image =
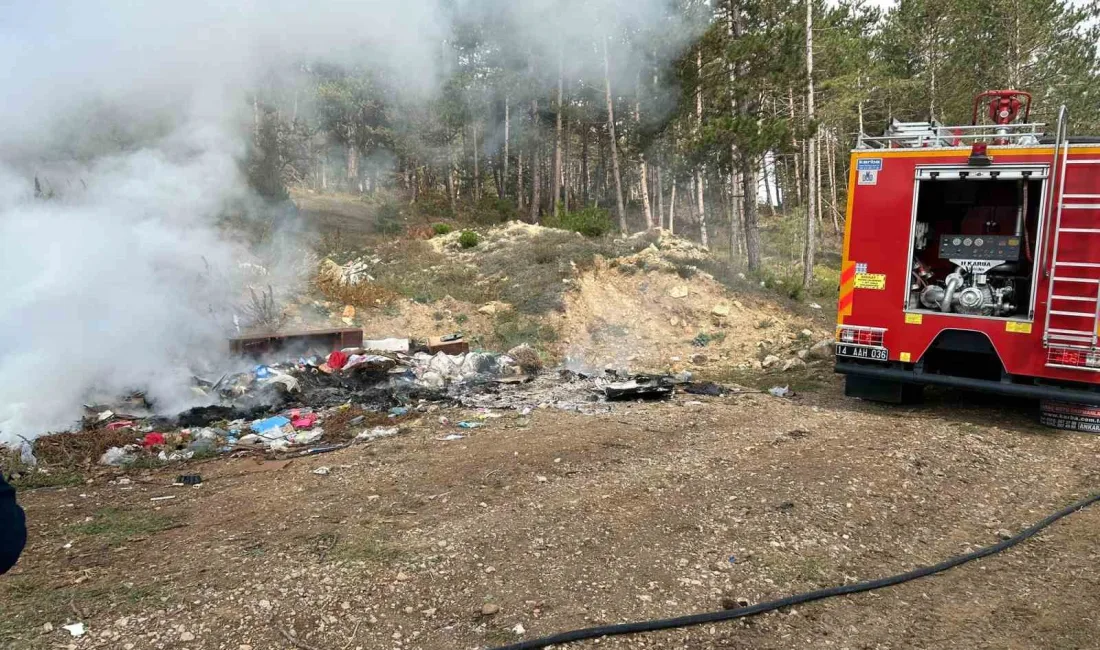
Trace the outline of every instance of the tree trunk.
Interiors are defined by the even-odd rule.
[[[450,209],[453,217],[456,213],[456,196],[457,192],[455,184],[455,172],[452,159],[448,161],[446,178]]]
[[[929,36],[928,59],[928,66],[930,79],[929,102],[929,120],[932,121],[935,117],[935,112],[937,85],[936,72],[936,58],[937,56],[936,47],[938,39],[936,35],[936,23],[934,19],[928,31],[926,32]]]
[[[481,197],[481,178],[479,160],[478,131],[476,121],[472,126],[473,148],[474,180],[474,198],[475,202],[480,201]]]
[[[736,208],[738,201],[736,189],[736,168],[739,157],[738,148],[735,141],[731,141],[730,150],[731,155],[730,162],[731,169],[730,178],[730,229],[731,261],[732,261],[737,244],[735,227],[733,217],[736,213],[743,211]],[[735,0],[729,0],[727,8],[727,36],[731,42],[741,37],[741,26],[738,6]],[[739,114],[735,91],[738,70],[731,60],[727,65],[727,71],[730,89],[730,108],[731,114]]]
[[[703,247],[709,247],[709,238],[706,217],[704,199],[704,177],[701,169],[695,170],[695,179],[694,186],[696,193],[696,205],[697,215],[700,231],[700,240]]]
[[[677,186],[675,179],[673,179],[668,216],[668,229],[670,234],[674,234],[674,222]]]
[[[531,197],[529,218],[531,223],[536,224],[539,222],[540,207],[540,190],[538,136],[538,99],[532,99],[531,108],[531,115],[535,130],[535,141],[532,148],[531,157],[531,168],[530,172],[531,182]]]
[[[731,192],[738,195],[740,199],[734,206],[738,209],[735,214],[740,235],[737,243],[739,256],[745,257],[746,249],[747,231],[745,223],[745,209],[744,198],[739,191],[739,183],[734,183],[731,187]],[[734,177],[738,182],[740,179],[740,173]]]
[[[655,192],[657,199],[657,208],[656,219],[658,228],[662,228],[663,226],[661,222],[664,214],[663,187],[662,182],[662,169],[660,165],[655,165]]]
[[[709,238],[707,230],[704,197],[703,175],[702,164],[695,170],[695,188],[701,243],[704,247],[709,247]],[[702,50],[700,46],[697,51],[697,87],[695,92],[696,106],[696,137],[702,129],[703,112],[702,91]]]
[[[807,150],[807,177],[810,184],[808,195],[808,207],[806,215],[802,286],[808,290],[813,282],[814,263],[816,239],[817,207],[817,193],[816,144],[817,127],[814,112],[813,49],[813,0],[806,0],[806,46],[807,92],[806,96],[807,122],[811,129]]]
[[[644,212],[646,220],[647,228],[650,230],[656,227],[654,220],[650,202],[647,169],[647,165],[644,154],[640,154],[640,186]]]
[[[359,168],[359,150],[352,144],[348,144],[346,152],[346,176],[350,192],[354,191],[358,184]]]
[[[582,132],[582,157],[581,164],[582,168],[581,172],[582,180],[582,196],[585,207],[589,205],[590,197],[589,189],[590,187],[589,152],[589,129],[586,123]]]
[[[556,102],[555,146],[551,184],[551,213],[555,215],[560,214],[561,199],[562,155],[563,107],[563,53],[559,50],[557,95]]]
[[[523,171],[524,167],[523,156],[522,150],[517,153],[517,163],[516,167],[517,173],[517,181],[515,190],[517,206],[522,209],[525,204],[525,197]]]
[[[627,233],[628,227],[626,219],[618,157],[612,91],[611,86],[607,40],[606,36],[603,40],[603,58],[605,77],[605,91],[608,114],[608,130],[610,141],[610,148],[612,163],[612,170],[615,187],[617,212],[620,229],[623,233]]]
[[[816,177],[815,187],[816,193],[817,219],[819,227],[823,224],[824,204],[822,192],[824,187],[823,177],[824,173],[824,156],[822,152],[824,144],[824,138],[819,129],[815,134],[815,155]]]
[[[862,137],[864,130],[864,112],[863,108],[864,104],[862,90],[862,72],[860,72],[857,77],[857,90],[859,98],[857,109],[858,123],[858,131],[859,137]]]
[[[742,215],[747,263],[748,269],[752,271],[759,271],[761,267],[760,237],[757,216],[758,211],[757,198],[757,190],[751,160],[747,157],[742,157],[741,161],[742,201],[743,210]]]
[[[600,200],[605,200],[609,194],[610,181],[609,180],[610,174],[607,162],[607,152],[603,142],[606,138],[606,129],[596,130],[597,146],[597,150],[599,157],[596,169],[594,190],[595,196],[595,201],[598,207]]]
[[[647,230],[652,230],[655,226],[651,207],[646,156],[644,150],[639,150],[639,182],[643,207]],[[641,86],[640,78],[636,84],[636,98],[634,110],[634,118],[637,129],[641,130],[640,93]]]
[[[697,224],[699,221],[699,213],[697,209],[696,196],[696,192],[695,190],[699,176],[694,171],[688,180],[688,191],[689,195],[688,200],[688,214],[690,221]]]
[[[835,178],[835,152],[836,140],[835,133],[831,131],[826,133],[826,149],[828,156],[828,179],[830,195],[830,201],[833,217],[834,233],[840,233],[839,220],[839,212],[838,199]]]
[[[503,199],[507,194],[507,185],[509,178],[510,118],[510,98],[506,93],[504,107],[505,111],[504,128],[503,159],[502,163],[503,167],[503,183],[500,191]]]
[[[767,153],[765,153],[760,160],[760,164],[761,174],[765,191],[766,204],[771,214],[775,215],[775,206],[773,202],[773,196],[770,176],[768,172]]]
[[[660,163],[664,161],[660,155],[655,170],[655,192],[657,200],[656,223],[657,227],[661,229],[664,211],[663,206],[663,194],[662,173]],[[653,86],[655,93],[660,93],[660,67],[655,65],[653,71]],[[654,60],[660,60],[656,47],[654,53]]]
[[[794,152],[794,185],[797,205],[802,205],[803,201],[802,188],[802,179],[801,170],[802,160],[799,154],[800,148],[796,138],[792,137],[792,145]],[[793,88],[788,86],[788,103],[790,115],[792,122],[796,120],[797,112],[793,92]]]
[[[562,177],[564,208],[567,212],[573,210],[573,199],[572,194],[573,182],[571,182],[573,175],[571,172],[572,164],[571,152],[572,148],[571,145],[572,139],[570,129],[570,122],[567,116],[564,122],[563,136],[564,138],[564,164],[562,167]]]

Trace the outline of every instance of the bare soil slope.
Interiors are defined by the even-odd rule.
[[[710,254],[703,248],[660,231],[617,240],[588,240],[575,233],[515,222],[483,231],[477,247],[461,248],[456,231],[424,243],[423,264],[410,269],[408,263],[380,261],[364,254],[357,263],[366,263],[381,286],[399,287],[402,279],[422,292],[432,277],[440,279],[431,289],[449,287],[453,294],[427,305],[399,299],[385,305],[356,305],[356,316],[344,321],[343,305],[326,302],[319,312],[325,325],[355,324],[363,326],[368,336],[388,334],[422,337],[446,331],[461,331],[488,345],[507,337],[499,331],[504,325],[523,331],[525,323],[552,330],[553,336],[528,341],[556,360],[568,359],[577,364],[648,370],[696,368],[752,368],[772,354],[786,361],[831,333],[818,322],[791,314],[779,301],[760,292],[735,292],[695,266]],[[401,278],[386,277],[396,263],[404,270]]]
[[[597,264],[596,268],[577,277],[574,291],[568,294],[561,329],[563,355],[597,366],[639,367],[648,369],[727,366],[750,368],[772,353],[790,359],[799,347],[805,348],[827,335],[810,320],[793,316],[773,300],[757,295],[735,294],[703,272],[684,277],[654,248],[635,255]]]

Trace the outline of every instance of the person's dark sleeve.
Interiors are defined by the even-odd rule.
[[[24,512],[17,504],[15,490],[0,476],[0,574],[5,573],[14,566],[23,550],[26,542],[27,532]]]

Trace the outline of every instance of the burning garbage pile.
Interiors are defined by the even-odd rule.
[[[500,380],[477,391],[470,391],[456,397],[456,401],[466,407],[485,409],[515,409],[525,413],[541,408],[551,408],[584,414],[594,414],[612,411],[614,402],[663,400],[670,398],[678,391],[697,395],[720,396],[736,392],[714,383],[694,381],[690,371],[676,374],[636,374],[614,369],[577,371],[563,368],[555,373],[543,373],[523,383]]]
[[[134,433],[133,443],[109,448],[99,460],[104,465],[127,465],[146,455],[164,462],[221,454],[255,451],[310,454],[397,434],[396,426],[366,427],[350,438],[345,431],[339,439],[326,435],[326,422],[352,409],[396,419],[434,403],[453,401],[453,396],[493,381],[525,381],[524,367],[510,355],[469,351],[467,342],[452,334],[416,347],[407,339],[385,339],[320,355],[301,356],[293,360],[261,363],[245,371],[226,374],[214,381],[195,377],[193,392],[210,403],[189,409],[171,418],[153,415],[155,409],[138,393],[110,405],[87,406],[84,428]],[[361,415],[342,423],[345,429],[363,424],[368,417]],[[526,350],[518,350],[516,356],[524,356]]]
[[[526,414],[537,408],[553,408],[583,413],[608,411],[613,401],[667,399],[677,390],[716,395],[724,393],[721,387],[692,383],[690,372],[677,375],[634,375],[608,370],[543,372],[539,353],[524,344],[504,354],[472,350],[459,334],[439,337],[420,345],[406,338],[364,341],[358,331],[357,344],[324,354],[292,356],[270,346],[271,340],[250,339],[248,345],[263,353],[263,360],[241,371],[224,374],[215,379],[194,377],[192,389],[201,405],[166,418],[138,392],[109,404],[87,405],[83,431],[106,434],[111,443],[97,459],[101,465],[126,466],[144,459],[168,462],[235,454],[311,455],[399,434],[402,419],[446,405],[470,406],[488,414],[493,409],[517,410]],[[305,332],[298,339],[343,341],[350,331]]]

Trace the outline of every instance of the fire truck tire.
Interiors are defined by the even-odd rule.
[[[1046,426],[1063,430],[1085,433],[1100,434],[1100,407],[1049,400],[1041,400],[1040,405],[1040,423]]]
[[[905,383],[855,375],[848,375],[845,379],[845,395],[849,397],[858,398],[870,401],[897,404],[908,404],[919,403],[923,396],[923,386],[915,384]]]

